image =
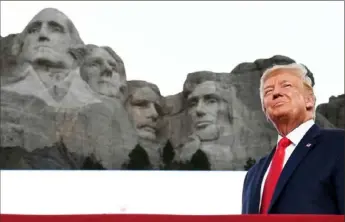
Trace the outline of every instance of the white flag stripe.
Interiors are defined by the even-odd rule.
[[[216,215],[241,214],[241,200],[243,180],[246,172],[241,171],[233,172],[226,171],[194,172],[168,171],[1,171],[1,211],[5,214],[36,214],[40,215],[55,214],[99,214],[110,213],[115,214],[119,213],[138,214],[168,214],[191,215]]]

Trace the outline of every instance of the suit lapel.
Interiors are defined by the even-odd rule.
[[[308,131],[306,134],[299,143],[291,155],[284,168],[280,176],[274,193],[271,202],[268,212],[270,212],[271,209],[273,205],[274,205],[286,184],[289,179],[293,173],[300,163],[312,148],[314,147],[315,143],[315,138],[319,135],[320,129],[315,123]]]
[[[252,191],[251,190],[252,195],[250,199],[253,201],[250,201],[250,212],[258,215],[259,211],[261,192],[261,187],[263,179],[274,153],[275,149],[276,148],[274,148],[269,155],[270,156],[267,156],[262,165],[260,165],[258,169],[257,176],[253,182],[251,187]]]

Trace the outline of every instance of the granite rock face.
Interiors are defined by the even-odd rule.
[[[335,126],[339,128],[345,129],[345,118],[344,114],[345,108],[345,94],[341,94],[343,95],[335,96],[331,96],[328,103],[320,104],[317,108],[317,112],[324,116],[327,119]]]
[[[13,75],[15,75],[14,71],[16,67],[17,63],[16,59],[16,55],[14,55],[12,48],[14,44],[15,39],[17,36],[17,34],[11,34],[3,38],[2,36],[0,39],[0,77],[1,85],[5,84],[9,82],[13,79]]]
[[[140,166],[143,166],[143,169],[160,169],[165,166],[166,163],[163,157],[165,154],[167,146],[171,148],[167,132],[166,123],[164,117],[168,111],[165,104],[165,98],[160,93],[158,86],[149,82],[141,80],[132,80],[127,82],[127,96],[125,103],[126,110],[138,136],[138,145],[131,151],[129,162],[126,162],[123,168],[126,169],[136,169]]]
[[[119,91],[121,86],[114,85],[112,77],[126,83],[126,76],[122,60],[116,53],[110,50],[98,51],[97,60],[94,60],[94,51],[85,46],[71,20],[61,12],[55,9],[48,8],[41,11],[34,17],[20,34],[2,38],[2,51],[7,52],[2,59],[3,63],[1,71],[2,82],[1,89],[1,147],[14,147],[12,155],[23,150],[35,156],[35,166],[39,168],[39,156],[42,160],[42,169],[46,166],[43,162],[48,155],[55,160],[60,152],[35,152],[40,149],[47,150],[55,149],[57,143],[61,144],[72,154],[84,159],[90,158],[107,169],[120,169],[137,143],[137,136],[121,99],[112,94],[107,94],[111,85],[113,92]],[[94,70],[92,79],[85,80],[84,71],[84,67]],[[92,88],[94,82],[100,82],[99,86],[101,90],[97,91]]]
[[[251,63],[242,63],[237,66],[229,73],[216,73],[205,71],[192,73],[188,74],[187,78],[184,84],[184,91],[175,95],[167,97],[167,103],[173,110],[170,115],[166,116],[169,122],[169,126],[170,138],[180,156],[177,161],[183,162],[183,169],[193,167],[201,168],[195,165],[197,162],[207,169],[244,170],[248,161],[250,163],[265,155],[275,146],[277,138],[277,134],[275,129],[271,123],[267,120],[262,110],[259,93],[260,78],[265,70],[275,64],[289,64],[296,61],[288,57],[279,55],[265,59],[259,59]],[[193,122],[191,119],[192,112],[188,112],[188,95],[194,90],[201,95],[208,93],[212,93],[212,85],[205,89],[201,94],[197,86],[202,84],[208,81],[219,83],[218,95],[228,104],[228,114],[229,120],[227,126],[221,126],[223,135],[211,141],[200,141],[200,137],[193,135]],[[321,127],[330,128],[335,127],[321,114],[316,112],[316,121]],[[308,69],[308,75],[312,80],[313,84],[316,84],[313,75]],[[200,160],[194,160],[195,164],[192,164],[193,155],[199,156]],[[221,122],[223,123],[227,121],[224,117]],[[221,162],[227,163],[222,166]],[[224,131],[228,127],[228,132]],[[186,88],[192,88],[190,91]]]
[[[245,129],[249,129],[246,121],[243,120],[241,116],[244,107],[243,103],[239,100],[234,87],[231,83],[230,73],[216,73],[205,71],[189,73],[184,84],[184,89],[182,93],[167,98],[167,103],[173,107],[171,114],[166,116],[169,123],[170,138],[172,143],[176,148],[176,153],[174,162],[183,169],[226,170],[243,170],[242,162],[245,162],[248,153],[245,147],[247,145],[240,140]]]
[[[163,97],[160,93],[159,86],[143,80],[127,81],[125,63],[113,49],[107,46],[85,45],[72,21],[65,15],[56,9],[47,8],[41,11],[29,22],[22,32],[0,38],[1,122],[0,168],[21,169],[76,169],[171,170],[247,170],[255,161],[268,153],[276,143],[277,135],[276,131],[262,112],[259,93],[260,78],[264,70],[275,64],[287,64],[295,62],[292,58],[280,55],[239,64],[231,72],[217,73],[206,71],[200,71],[187,74],[183,87],[183,91],[171,96]],[[337,97],[331,97],[329,104],[322,104],[317,108],[316,121],[320,126],[328,128],[339,127],[344,129],[344,95]],[[313,74],[309,70],[308,74],[315,85]]]

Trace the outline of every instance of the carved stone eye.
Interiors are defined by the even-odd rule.
[[[54,32],[64,33],[65,31],[64,32],[64,27],[59,24],[59,23],[52,21],[48,23],[48,25],[51,31]]]
[[[217,103],[217,99],[213,98],[211,98],[207,100],[206,99],[207,103]]]
[[[53,26],[52,29],[52,31],[57,32],[62,32],[62,29],[61,28],[57,26]]]
[[[197,105],[198,101],[198,99],[191,99],[187,101],[187,105],[190,109],[191,108]]]
[[[29,34],[38,32],[40,28],[39,26],[36,26],[29,28],[27,32],[29,33]]]
[[[132,104],[134,106],[143,107],[147,107],[148,105],[148,101],[142,100],[136,100],[138,101],[133,101]]]
[[[210,104],[217,103],[218,103],[219,100],[216,96],[212,95],[206,95],[204,98],[206,103]]]
[[[99,68],[101,64],[100,63],[99,61],[94,61],[96,60],[92,61],[89,63],[90,68],[91,67]]]

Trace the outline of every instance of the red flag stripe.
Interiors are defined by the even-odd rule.
[[[14,215],[2,214],[0,222],[48,222],[106,222],[160,222],[164,221],[165,222],[220,222],[275,222],[279,221],[282,222],[303,222],[307,221],[318,222],[344,222],[344,216],[314,215],[233,215],[211,216],[205,216],[197,215],[199,216],[173,215],[151,215],[121,214],[90,215]]]

